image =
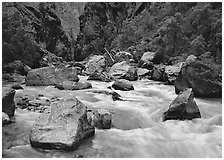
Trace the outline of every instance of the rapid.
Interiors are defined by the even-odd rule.
[[[44,87],[39,87],[23,86],[25,90],[19,90],[16,94],[20,92],[27,92],[27,94],[38,93],[48,97],[59,96],[57,97],[71,96],[75,96],[84,104],[90,108],[105,108],[111,112],[113,119],[113,127],[108,130],[102,130],[96,129],[95,136],[88,139],[75,150],[70,152],[54,150],[46,150],[31,148],[29,141],[29,134],[33,124],[37,118],[42,113],[37,113],[27,110],[17,109],[15,113],[15,122],[2,128],[2,133],[3,157],[30,158],[36,157],[41,158],[59,158],[74,157],[77,155],[81,155],[85,158],[89,157],[94,158],[113,158],[117,157],[121,158],[125,157],[142,158],[189,158],[209,158],[214,157],[218,158],[222,157],[222,99],[210,99],[194,98],[200,109],[202,118],[182,121],[174,120],[163,122],[162,117],[163,113],[167,110],[170,103],[177,96],[174,91],[174,86],[165,85],[159,82],[148,80],[139,80],[131,82],[134,86],[135,90],[131,91],[115,91],[126,101],[113,101],[110,95],[88,92],[90,90],[106,90],[110,83],[95,81],[89,81],[93,87],[92,89],[75,91],[60,91],[52,86]],[[79,81],[86,81],[87,77],[82,76]]]

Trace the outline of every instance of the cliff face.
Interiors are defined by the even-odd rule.
[[[40,48],[46,49],[51,52],[68,60],[73,58],[71,53],[73,46],[74,48],[74,43],[79,32],[79,16],[83,11],[85,3],[35,3],[23,2],[21,3],[3,3],[3,63],[7,63],[16,59],[21,59],[25,63],[29,65],[33,68],[38,67],[38,62],[39,58],[43,55]],[[9,59],[8,54],[11,54],[10,58]],[[33,59],[35,60],[31,63],[29,63]]]

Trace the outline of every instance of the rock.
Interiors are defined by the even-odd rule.
[[[99,55],[95,55],[91,57],[90,57],[89,61],[86,64],[85,69],[85,73],[88,75],[90,75],[96,71],[101,72],[105,70],[106,66],[106,61],[104,57],[104,56]]]
[[[157,65],[159,66],[155,66],[153,69],[151,78],[152,80],[166,82],[167,80],[167,75],[165,73],[165,65]]]
[[[196,103],[193,99],[194,97],[194,93],[193,95],[192,89],[188,88],[179,94],[171,103],[168,110],[164,114],[163,121],[175,119],[173,120],[186,120],[184,119],[190,120],[194,118],[201,118],[201,115],[198,107]]]
[[[150,70],[152,70],[154,67],[153,63],[149,61],[150,62],[139,62],[139,66],[140,68],[144,68]]]
[[[25,82],[25,79],[26,77],[16,73],[11,73],[9,74],[3,74],[2,79],[3,81],[12,82],[17,82],[21,83]]]
[[[142,56],[140,60],[140,61],[145,62],[152,62],[156,54],[154,53],[156,52],[145,52]]]
[[[110,76],[105,72],[101,72],[101,73],[97,71],[94,72],[89,76],[87,80],[93,80],[107,82],[111,82],[114,78]]]
[[[40,66],[43,67],[51,66],[52,67],[57,66],[61,64],[66,64],[66,62],[64,62],[62,57],[59,57],[52,53],[47,51],[48,50],[45,50],[45,54],[43,56],[40,60]]]
[[[2,126],[9,124],[12,122],[9,117],[6,113],[2,112]]]
[[[133,55],[131,53],[123,51],[121,51],[115,54],[115,59],[114,57],[115,61],[115,62],[119,62],[126,61],[128,64],[132,58],[133,60]]]
[[[191,63],[196,61],[197,57],[195,55],[191,54],[192,55],[189,55],[185,61],[187,63]]]
[[[110,75],[118,79],[124,79],[132,81],[134,81],[138,79],[137,71],[136,67],[129,65],[128,64],[126,61],[122,61],[124,62],[117,63],[112,66],[109,72]]]
[[[165,75],[163,75],[167,77],[167,81],[166,83],[170,85],[174,85],[175,80],[179,73],[183,64],[184,63],[178,63],[178,64],[171,66],[165,66]]]
[[[26,76],[27,74],[31,69],[31,68],[23,63],[19,60],[16,60],[12,62],[7,64],[8,65],[3,66],[3,71],[5,71],[7,73],[17,73],[23,76]]]
[[[89,137],[94,135],[95,131],[94,126],[88,123],[87,118],[87,107],[81,103],[78,99],[74,97],[73,99],[63,99],[58,102],[51,104],[50,111],[47,113],[43,113],[38,119],[35,123],[31,131],[29,139],[32,147],[48,149],[72,150],[76,148],[85,140]]]
[[[6,113],[9,117],[15,116],[14,115],[15,109],[14,96],[16,92],[14,92],[16,91],[12,89],[10,90],[3,90],[2,93],[2,112]]]
[[[127,80],[122,79],[115,81],[112,86],[114,89],[119,90],[125,91],[134,90],[134,89],[133,85]]]
[[[63,67],[59,68],[53,67],[42,67],[44,68],[40,68],[29,71],[26,78],[26,85],[31,86],[45,86],[58,84],[63,82],[66,81],[78,82],[79,80],[76,69]]]
[[[220,83],[219,79],[219,75],[216,69],[215,69],[207,64],[204,64],[204,62],[197,60],[196,61],[189,64],[183,65],[180,72],[179,73],[174,84],[175,86],[175,91],[178,95],[178,93],[186,88],[192,88],[195,96],[198,97],[222,97],[222,83]]]
[[[138,76],[138,77],[151,76],[151,71],[147,69],[143,68],[138,68],[137,72]]]
[[[13,84],[11,88],[13,89],[20,90],[18,89],[23,89],[23,87],[22,87],[18,84]]]
[[[91,83],[87,82],[77,82],[65,81],[65,82],[55,85],[55,87],[61,90],[79,90],[92,88],[92,87]]]
[[[88,119],[90,120],[88,121],[91,121],[91,119],[93,124],[96,128],[101,129],[109,129],[111,128],[112,116],[110,112],[108,110],[104,109],[99,109],[97,110],[96,110],[92,113],[94,114],[89,113],[89,117],[92,117]]]
[[[121,101],[123,100],[119,97],[121,97],[118,93],[114,91],[100,90],[89,90],[91,91],[87,91],[89,92],[101,94],[112,95],[112,98],[115,102],[117,100],[121,100]]]

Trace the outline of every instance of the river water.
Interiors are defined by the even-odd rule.
[[[76,96],[82,103],[91,108],[103,108],[107,109],[112,113],[113,119],[113,128],[106,130],[100,130],[96,129],[95,136],[87,140],[75,150],[71,152],[67,152],[55,150],[44,150],[32,148],[29,143],[29,133],[34,122],[41,113],[37,113],[26,110],[17,109],[15,115],[15,123],[14,123],[3,128],[2,136],[3,148],[3,157],[15,157],[19,158],[30,157],[44,157],[48,158],[55,157],[59,158],[74,157],[81,154],[84,158],[91,157],[95,158],[106,157],[111,158],[115,157],[154,158],[179,157],[177,158],[218,157],[222,157],[222,99],[204,99],[194,98],[200,109],[202,118],[190,120],[182,121],[173,120],[162,122],[162,115],[167,109],[172,100],[177,96],[174,92],[174,87],[162,84],[154,81],[146,80],[140,80],[133,83],[135,90],[131,91],[117,91],[125,101],[113,101],[110,95],[87,92],[89,90],[73,91],[60,91],[52,87],[33,87],[23,86],[25,90],[17,91],[16,95],[23,91],[29,94],[42,94],[49,98],[54,96],[63,97],[68,95]],[[92,85],[94,90],[107,90],[109,83],[93,81],[89,81]],[[88,77],[81,77],[81,81],[85,81]]]

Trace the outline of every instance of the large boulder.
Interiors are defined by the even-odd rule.
[[[219,75],[217,71],[217,70],[201,61],[197,60],[193,62],[183,65],[178,75],[174,84],[175,86],[175,91],[178,95],[178,93],[186,88],[192,88],[195,96],[198,97],[221,97],[222,95],[222,84],[219,80]]]
[[[92,119],[94,126],[100,129],[109,129],[111,128],[112,116],[110,112],[108,110],[104,109],[97,109],[99,110],[95,110],[93,113],[93,117]]]
[[[151,76],[151,71],[147,69],[143,68],[138,68],[137,73],[139,78],[140,77]]]
[[[179,63],[171,66],[169,65],[170,66],[165,66],[165,75],[163,75],[167,77],[167,84],[173,85],[176,79],[176,78],[178,75],[180,71],[183,64],[184,63]]]
[[[77,70],[73,68],[69,68],[63,67],[59,68],[53,67],[42,67],[44,68],[40,68],[29,71],[26,78],[26,85],[33,86],[42,86],[53,85],[61,83],[65,81],[79,82],[79,79],[77,75]]]
[[[14,115],[15,109],[14,96],[16,92],[15,90],[11,89],[9,90],[2,90],[2,112],[6,113],[9,117],[15,116]]]
[[[112,85],[113,88],[117,90],[127,91],[132,90],[134,90],[134,88],[132,84],[127,80],[123,79],[122,79],[115,81]]]
[[[9,117],[6,113],[2,112],[2,126],[9,124],[12,122]]]
[[[106,61],[104,57],[104,56],[99,55],[95,55],[91,57],[90,57],[89,61],[86,63],[85,68],[85,74],[90,75],[96,71],[97,70],[99,72],[101,72],[105,70],[106,66]]]
[[[152,80],[166,82],[167,81],[167,77],[165,73],[165,70],[166,66],[164,65],[158,65],[157,67],[156,65],[153,69],[151,78]]]
[[[93,80],[107,82],[111,82],[114,78],[106,73],[107,72],[100,72],[96,71],[94,72],[89,76],[87,80]]]
[[[92,88],[92,87],[91,83],[87,82],[77,82],[65,81],[61,83],[56,85],[55,87],[61,90],[79,90]]]
[[[93,136],[95,132],[95,128],[88,122],[87,117],[87,107],[80,102],[79,100],[75,98],[69,99],[63,99],[58,102],[52,103],[50,109],[49,113],[43,113],[38,119],[35,123],[31,131],[29,139],[32,147],[36,147],[46,149],[72,150],[76,148],[88,137]]]
[[[164,113],[163,120],[163,121],[170,120],[186,120],[184,119],[190,120],[194,118],[201,118],[201,115],[198,107],[195,101],[194,100],[194,95],[192,91],[193,90],[189,88],[180,93],[171,103],[168,110]]]
[[[117,79],[126,79],[132,81],[134,81],[138,79],[137,70],[135,66],[133,66],[129,65],[126,61],[122,61],[124,62],[117,63],[113,65],[110,69],[109,74],[116,78]]]
[[[23,63],[19,60],[16,60],[12,62],[7,64],[8,65],[3,66],[3,71],[7,73],[17,73],[23,76],[26,76],[27,74],[31,69],[30,67]]]
[[[132,58],[133,60],[133,55],[131,53],[123,51],[121,51],[115,54],[115,59],[114,57],[115,61],[116,62],[120,62],[125,61],[129,63]]]
[[[154,53],[156,52],[145,52],[142,56],[140,60],[140,61],[145,62],[152,62],[156,54]]]
[[[17,83],[16,83],[14,84],[13,84],[11,88],[17,90],[23,89],[24,88]]]

